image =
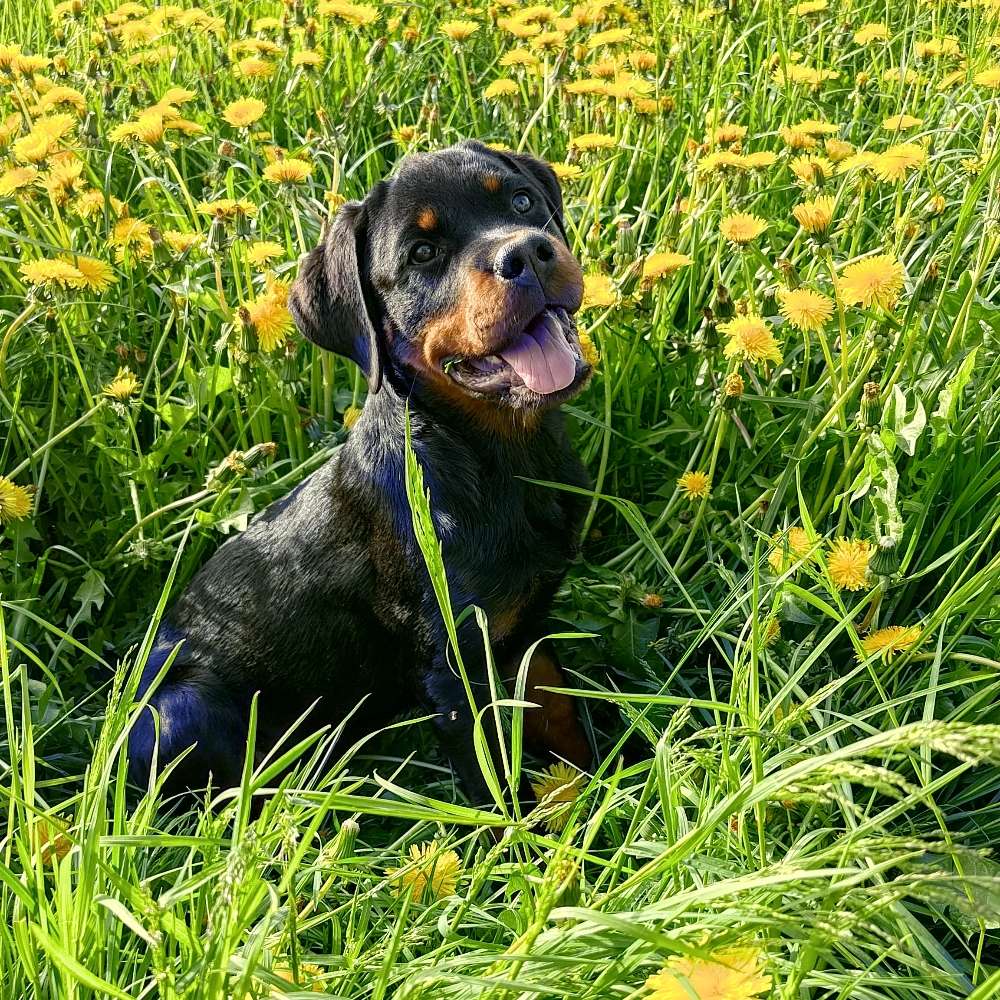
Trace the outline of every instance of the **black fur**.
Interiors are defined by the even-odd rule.
[[[238,782],[252,695],[259,691],[258,751],[267,749],[315,701],[308,725],[338,724],[360,703],[349,728],[351,735],[367,732],[417,707],[434,713],[441,743],[474,800],[488,799],[472,747],[472,715],[463,686],[447,661],[443,624],[413,532],[404,481],[404,419],[409,405],[413,444],[428,486],[456,613],[474,604],[511,626],[493,642],[494,655],[508,674],[543,631],[550,602],[576,549],[585,502],[575,494],[529,484],[532,479],[586,486],[586,473],[570,447],[557,406],[512,393],[488,400],[470,396],[472,411],[456,409],[454,396],[413,359],[425,319],[453,307],[463,273],[496,246],[499,230],[528,225],[562,238],[559,187],[547,166],[530,157],[498,156],[477,142],[404,161],[395,179],[378,184],[365,201],[344,206],[321,246],[305,259],[290,304],[300,329],[312,342],[356,360],[368,374],[370,393],[362,414],[338,455],[216,552],[169,611],[141,680],[144,694],[178,641],[182,649],[150,703],[160,718],[159,767],[194,744],[173,786],[202,787],[210,773],[217,786]],[[438,235],[450,248],[439,269],[412,269],[401,263],[414,214],[431,204],[439,220]],[[154,750],[154,718],[147,709],[129,737],[133,780],[146,783]],[[485,696],[483,637],[470,616],[462,627],[463,656]],[[519,186],[544,198],[530,221],[504,219],[503,199]],[[540,293],[525,284],[505,291],[514,316]],[[480,183],[483,169],[500,172],[504,188],[494,200]],[[584,365],[575,392],[590,372]]]

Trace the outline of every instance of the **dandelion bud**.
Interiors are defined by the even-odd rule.
[[[81,129],[82,136],[85,143],[89,145],[96,145],[99,137],[99,128],[96,115],[93,111],[88,111],[84,119]]]
[[[938,194],[931,197],[927,205],[927,211],[929,215],[937,216],[943,212],[946,206],[946,200],[942,195]]]
[[[46,312],[44,318],[44,324],[45,332],[51,335],[56,333],[58,329],[58,315],[55,309],[49,308]]]
[[[869,563],[869,571],[875,576],[890,577],[898,573],[900,566],[900,559],[896,540],[890,536],[883,536],[878,541]]]
[[[722,387],[721,394],[721,400],[723,408],[729,410],[735,409],[742,397],[745,387],[744,379],[739,372],[733,372],[727,375]]]
[[[782,259],[777,262],[778,269],[787,288],[791,290],[799,288],[801,283],[797,271],[792,261],[786,259]]]
[[[927,268],[925,274],[920,281],[917,291],[917,301],[928,302],[933,299],[940,277],[940,266],[937,260],[932,259]]]
[[[207,239],[207,248],[210,253],[224,253],[228,245],[228,234],[226,230],[225,220],[222,212],[218,211],[214,217],[210,227]]]
[[[556,885],[556,905],[561,906],[576,906],[581,900],[581,887],[580,870],[578,864],[570,859],[566,858],[555,864],[553,874]]]
[[[881,418],[880,387],[878,382],[866,382],[863,388],[859,416],[860,426],[865,429],[872,429],[878,426]]]
[[[721,341],[719,336],[715,314],[711,308],[707,306],[703,308],[703,319],[701,328],[702,340],[704,346],[706,350],[714,350],[720,345]]]
[[[359,824],[354,819],[346,819],[341,825],[334,842],[334,859],[341,860],[353,856],[355,846],[360,830]]]
[[[628,218],[620,215],[616,223],[617,234],[616,245],[616,256],[619,263],[634,260],[637,248],[637,239],[635,230]]]
[[[263,442],[253,446],[244,453],[243,461],[247,469],[255,468],[265,462],[274,458],[277,452],[277,445],[273,442]]]
[[[236,148],[230,140],[223,140],[218,147],[218,155],[222,158],[232,158],[236,152]]]
[[[301,0],[296,0],[292,7],[293,16],[296,24],[300,26],[304,25],[306,20],[306,15],[304,5]]]
[[[375,40],[367,52],[364,60],[366,65],[377,65],[381,60],[388,43],[387,38],[381,37]]]
[[[641,599],[640,604],[647,609],[658,609],[662,607],[664,602],[662,596],[656,593],[646,593]]]
[[[735,309],[727,287],[721,283],[716,286],[716,292],[714,304],[714,311],[717,319],[724,322],[730,320],[735,314]]]
[[[85,72],[88,79],[93,80],[97,80],[99,76],[100,63],[96,55],[91,57],[88,61]]]
[[[573,47],[573,58],[578,62],[582,62],[587,58],[588,50],[584,44],[576,43]]]

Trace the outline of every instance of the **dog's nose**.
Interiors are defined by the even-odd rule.
[[[554,247],[548,237],[543,234],[535,234],[527,236],[520,237],[500,248],[494,261],[494,271],[499,278],[513,282],[523,281],[530,278],[533,273],[540,285],[544,283],[552,273],[556,265],[556,255]]]

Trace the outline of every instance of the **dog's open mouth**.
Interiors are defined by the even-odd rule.
[[[448,357],[443,364],[444,370],[452,379],[470,391],[486,394],[498,393],[523,387],[540,396],[551,396],[570,388],[589,368],[582,358],[579,339],[573,319],[563,307],[550,305],[529,322],[521,333],[497,353],[479,357]]]

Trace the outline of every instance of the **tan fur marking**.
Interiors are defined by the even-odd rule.
[[[417,226],[424,231],[429,231],[434,229],[438,224],[438,218],[434,209],[430,207],[424,207],[418,214],[416,220]]]
[[[482,183],[484,188],[487,192],[494,193],[500,190],[501,184],[501,179],[499,175],[494,173],[488,173],[482,176]]]
[[[578,718],[574,701],[570,696],[539,690],[540,687],[567,687],[566,680],[555,660],[542,649],[536,649],[529,664],[525,688],[525,699],[537,704],[540,708],[524,710],[524,733],[527,744],[536,752],[549,751],[582,769],[587,769],[592,759],[590,748]],[[517,660],[512,663],[513,670],[508,680],[511,684],[521,661]]]

